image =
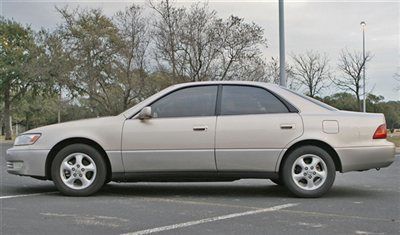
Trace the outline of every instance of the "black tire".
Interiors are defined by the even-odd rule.
[[[292,151],[284,161],[281,174],[285,185],[291,193],[298,197],[309,198],[315,198],[320,197],[329,191],[332,186],[335,179],[336,172],[335,165],[332,158],[328,153],[328,152],[321,148],[316,146],[309,145],[300,147]],[[316,156],[323,160],[326,166],[326,177],[324,182],[319,185],[316,189],[304,189],[297,185],[295,181],[292,176],[292,168],[297,159],[307,154],[311,154]],[[304,173],[308,176],[303,178],[305,179],[299,180],[299,183],[304,182],[308,182],[307,177],[309,176],[311,178],[314,173],[308,168],[311,176],[306,173]],[[313,182],[317,182],[321,178],[313,178]]]
[[[106,180],[106,163],[102,155],[94,148],[88,145],[84,144],[72,144],[65,147],[57,153],[52,163],[51,167],[51,171],[52,179],[54,183],[57,188],[63,195],[72,196],[88,196],[97,192],[105,184]],[[88,155],[94,162],[96,166],[96,174],[94,180],[87,188],[81,189],[74,189],[69,187],[65,184],[61,178],[60,171],[61,164],[64,159],[74,153],[82,153]]]
[[[277,179],[271,179],[269,180],[279,186],[284,186],[284,185],[283,181],[279,178],[275,178]]]

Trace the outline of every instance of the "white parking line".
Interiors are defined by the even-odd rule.
[[[144,235],[149,234],[171,230],[187,227],[200,224],[212,222],[216,221],[229,219],[237,217],[245,216],[250,215],[267,212],[276,211],[286,208],[291,207],[298,205],[298,203],[288,203],[290,204],[285,204],[272,207],[242,212],[240,213],[236,213],[219,216],[192,221],[176,224],[160,227],[149,229],[123,234],[124,235]]]
[[[26,194],[14,195],[0,196],[0,199],[4,199],[15,198],[21,197],[36,196],[40,195],[53,194],[58,192],[54,191],[52,192],[38,193],[30,194]]]

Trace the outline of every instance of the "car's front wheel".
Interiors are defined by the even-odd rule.
[[[57,188],[62,194],[72,196],[88,196],[98,191],[104,184],[106,180],[106,164],[101,154],[94,148],[88,145],[82,144],[74,144],[67,146],[57,153],[52,163],[51,168],[52,178]]]
[[[326,193],[332,186],[335,179],[336,170],[335,165],[330,155],[322,148],[315,146],[303,146],[291,152],[284,162],[282,170],[282,174],[285,186],[294,194],[299,197],[319,197]]]

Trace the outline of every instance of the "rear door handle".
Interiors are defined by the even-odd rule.
[[[281,124],[280,127],[282,129],[294,129],[295,128],[295,124]]]
[[[204,126],[206,125],[202,126],[195,126],[193,127],[193,131],[207,131],[208,127],[209,126]]]

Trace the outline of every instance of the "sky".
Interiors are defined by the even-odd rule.
[[[393,75],[400,72],[400,0],[384,1],[355,0],[351,1],[338,0],[334,1],[325,0],[305,0],[301,1],[285,0],[285,22],[286,56],[290,59],[291,54],[305,53],[308,49],[327,54],[332,68],[336,70],[340,51],[345,48],[362,52],[362,33],[360,22],[366,21],[366,49],[372,53],[373,57],[366,68],[367,90],[375,94],[384,96],[386,100],[400,100],[400,92],[395,90],[398,83],[394,80]],[[55,11],[55,6],[61,7],[67,5],[71,7],[90,8],[102,8],[105,14],[111,16],[118,10],[122,10],[133,2],[139,4],[147,4],[147,1],[125,1],[121,0],[113,1],[96,1],[92,0],[78,1],[65,1],[55,0],[51,1],[35,0],[0,0],[0,11],[2,16],[13,19],[25,25],[29,25],[36,30],[41,28],[54,29],[61,21],[60,15]],[[254,22],[264,28],[269,47],[262,50],[266,58],[278,57],[279,49],[278,0],[208,0],[209,7],[217,12],[218,16],[225,18],[231,15],[235,15],[243,18],[248,22]],[[181,6],[188,6],[195,1],[182,1],[176,0],[177,4]],[[337,92],[334,88],[328,88],[322,92],[324,96]],[[336,72],[337,77],[341,74]]]

